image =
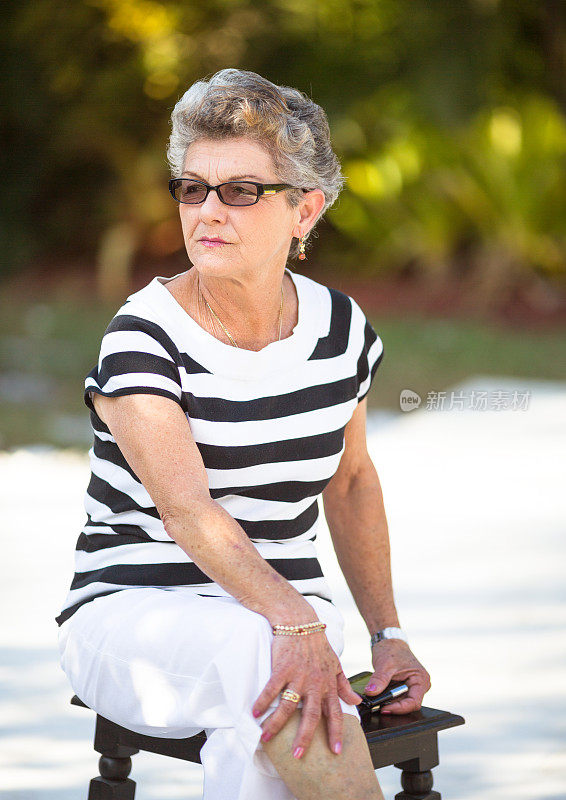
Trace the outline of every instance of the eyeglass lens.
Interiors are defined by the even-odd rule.
[[[253,183],[241,182],[232,182],[224,185],[217,190],[222,201],[228,204],[242,206],[254,204],[257,200],[258,194],[257,188]],[[178,201],[183,203],[196,204],[201,203],[205,200],[207,189],[203,184],[191,179],[179,179],[172,183],[175,196]]]

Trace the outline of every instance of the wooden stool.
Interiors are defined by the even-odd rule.
[[[422,707],[419,711],[404,715],[385,715],[375,714],[362,723],[369,747],[374,769],[394,765],[401,770],[401,784],[404,790],[396,795],[395,800],[440,800],[441,795],[432,789],[433,783],[432,768],[438,765],[438,731],[464,724],[465,720],[460,716],[432,708]],[[94,749],[101,754],[99,761],[100,776],[93,778],[90,783],[88,800],[134,800],[136,783],[128,777],[132,768],[131,756],[142,750],[201,764],[200,750],[206,741],[206,736],[204,731],[192,737],[181,739],[153,737],[136,733],[118,725],[97,714],[94,743]],[[70,700],[73,705],[88,707],[76,695]]]

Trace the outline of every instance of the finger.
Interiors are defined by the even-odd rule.
[[[281,692],[286,684],[285,679],[281,676],[274,674],[273,673],[260,694],[252,706],[252,712],[255,717],[261,716],[269,707]]]
[[[273,713],[262,722],[261,726],[263,730],[261,741],[268,741],[280,731],[297,708],[297,703],[286,699],[281,698],[277,707]]]
[[[372,696],[381,692],[384,691],[391,681],[393,672],[385,671],[375,671],[368,681],[365,688],[365,694]]]
[[[343,712],[337,695],[332,695],[325,698],[323,702],[323,710],[327,718],[328,743],[331,751],[336,754],[340,753],[342,748],[343,734]]]
[[[271,721],[275,715],[276,711],[274,711],[261,722],[262,733],[261,738],[262,741],[268,741],[272,736],[271,730],[272,726]]]
[[[294,757],[300,759],[309,747],[316,728],[319,722],[321,715],[321,697],[316,693],[311,692],[304,701],[299,727],[292,747]]]
[[[408,678],[406,681],[409,687],[408,692],[405,696],[391,703],[387,703],[382,709],[382,713],[395,713],[399,714],[408,713],[415,711],[421,708],[423,697],[425,693],[425,688],[419,679],[415,683],[415,678]]]
[[[337,691],[339,696],[347,703],[351,705],[357,705],[362,701],[362,697],[352,689],[351,685],[343,672],[337,674]]]
[[[407,714],[420,709],[422,704],[422,698],[423,694],[417,686],[412,686],[409,690],[408,695],[391,703],[387,703],[381,710],[381,713],[389,714]]]
[[[417,700],[410,698],[404,698],[404,699],[387,704],[381,708],[381,713],[386,714],[406,714],[420,709],[421,705]]]

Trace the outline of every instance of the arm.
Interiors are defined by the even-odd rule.
[[[359,610],[371,634],[386,627],[400,627],[394,600],[390,564],[390,549],[387,523],[379,478],[367,450],[365,430],[367,402],[365,398],[358,406],[345,430],[345,449],[337,471],[323,493],[324,510],[338,561]]]
[[[324,509],[338,561],[361,615],[371,633],[386,627],[400,627],[394,601],[390,562],[390,548],[387,522],[379,478],[367,450],[366,433],[366,398],[359,403],[345,430],[345,448],[337,471],[323,493]],[[379,642],[371,649],[374,672],[368,683],[375,686],[367,694],[376,694],[384,690],[391,680],[403,680],[409,685],[409,693],[405,698],[387,706],[383,713],[407,713],[421,707],[423,696],[430,687],[430,676],[403,640],[393,639]]]

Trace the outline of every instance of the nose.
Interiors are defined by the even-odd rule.
[[[222,203],[215,190],[210,190],[206,199],[199,207],[200,211],[200,217],[203,222],[209,223],[212,221],[224,221],[228,211],[228,206]]]

